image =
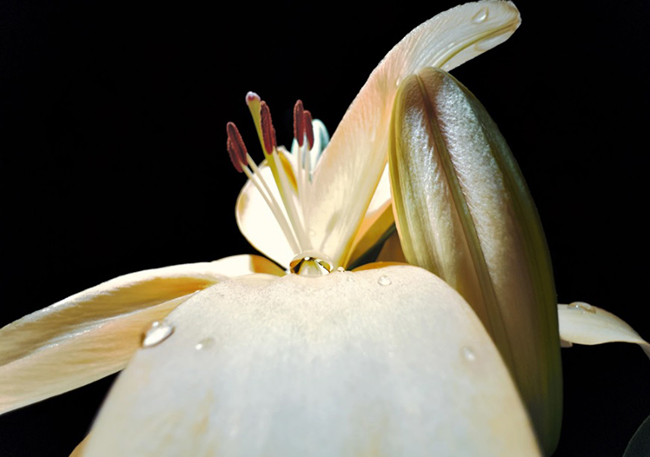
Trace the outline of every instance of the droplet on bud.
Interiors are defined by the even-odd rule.
[[[143,334],[142,339],[141,345],[143,348],[147,348],[155,346],[165,341],[168,337],[172,335],[175,329],[173,325],[164,320],[162,321],[157,321],[153,322],[147,331]]]
[[[485,22],[488,16],[488,10],[487,8],[483,8],[472,18],[472,22],[478,24]]]

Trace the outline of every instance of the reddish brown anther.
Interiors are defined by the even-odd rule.
[[[304,142],[305,130],[305,111],[301,100],[299,100],[295,103],[293,112],[294,122],[294,137],[298,142],[298,143],[301,148]]]
[[[304,126],[305,134],[307,138],[309,149],[313,148],[314,142],[314,134],[312,122],[313,120],[310,111],[304,110]]]
[[[243,173],[243,166],[246,162],[248,153],[242,138],[236,126],[233,122],[227,122],[227,149],[233,165],[238,172]]]
[[[276,145],[276,137],[275,130],[273,126],[270,110],[267,104],[263,101],[261,102],[260,111],[261,123],[262,135],[265,149],[268,154],[272,154],[275,149]]]

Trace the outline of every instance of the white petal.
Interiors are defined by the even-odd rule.
[[[519,456],[540,455],[531,426],[506,367],[477,317],[463,299],[444,282],[424,270],[409,265],[357,272],[338,272],[315,279],[293,275],[278,279],[254,276],[227,281],[195,295],[167,318],[176,327],[173,335],[159,345],[139,351],[117,381],[95,423],[85,449],[85,456],[135,455],[140,456],[347,456],[370,455],[395,456]]]
[[[401,80],[427,66],[435,66],[449,70],[506,40],[519,25],[519,12],[511,3],[498,1],[465,4],[440,14],[415,29],[396,45],[373,72],[348,110],[325,151],[315,171],[312,194],[314,198],[309,212],[308,225],[311,231],[314,248],[329,255],[337,265],[344,265],[348,259],[354,235],[365,213],[387,161],[387,147],[390,116],[396,90]]]
[[[283,266],[285,270],[289,268],[289,264],[295,255],[273,213],[258,190],[249,179],[242,189],[237,200],[235,213],[238,226],[241,232],[251,245],[268,257]],[[281,197],[274,180],[270,167],[264,163],[260,165],[258,175],[267,182],[276,201],[281,201]]]
[[[0,329],[0,414],[82,386],[122,369],[135,351],[140,347],[141,334],[153,321],[160,320],[194,293],[230,276],[272,270],[282,271],[266,259],[252,256],[234,256],[220,261],[182,265],[143,271],[122,276],[86,290],[24,317]]]
[[[593,345],[614,342],[625,342],[639,344],[646,354],[650,357],[650,344],[643,339],[632,327],[616,316],[603,309],[581,302],[575,302],[568,305],[558,304],[558,312],[560,332],[560,338],[565,342],[587,345]]]

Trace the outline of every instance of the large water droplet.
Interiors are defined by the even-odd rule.
[[[214,346],[214,339],[210,337],[208,337],[201,340],[195,345],[195,349],[198,351],[203,351],[208,349]]]
[[[472,362],[476,360],[476,355],[474,351],[471,347],[467,346],[463,347],[461,351],[464,358],[468,361]]]
[[[175,329],[173,325],[164,320],[162,321],[157,321],[153,322],[147,331],[143,335],[141,344],[143,348],[147,348],[155,346],[159,344],[165,340],[172,335]]]
[[[390,278],[386,275],[383,275],[379,277],[377,281],[379,285],[384,286],[390,285],[392,282]]]
[[[315,251],[306,251],[297,255],[290,263],[290,271],[295,274],[306,276],[320,276],[331,273],[333,270],[333,263],[329,257],[322,253]]]
[[[487,19],[488,15],[488,10],[487,8],[483,8],[472,18],[472,22],[478,24],[483,22]]]
[[[568,305],[568,309],[584,312],[588,312],[594,314],[596,314],[596,308],[589,304],[584,302],[574,302]]]

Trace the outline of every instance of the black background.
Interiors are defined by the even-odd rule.
[[[290,109],[298,98],[333,131],[351,100],[381,57],[413,27],[456,3],[447,1],[357,5],[351,2],[310,3],[283,1],[272,4],[160,3],[152,7],[139,2],[1,0],[0,5],[0,172],[1,226],[0,325],[117,275],[148,268],[215,259],[234,254],[255,252],[239,233],[234,220],[234,202],[244,179],[231,168],[225,149],[225,122],[237,121],[254,154],[256,141],[243,98],[248,90],[256,90],[271,106],[280,143],[288,144],[291,134]],[[553,258],[559,302],[583,300],[613,311],[650,339],[650,325],[646,319],[648,236],[647,209],[648,141],[650,1],[617,1],[519,2],[524,24],[507,43],[452,71],[491,111],[517,158],[540,210]],[[617,456],[650,410],[650,362],[636,345],[615,344],[562,350],[565,379],[564,427],[557,456]],[[66,456],[84,436],[112,378],[0,417],[0,449],[4,456]]]

